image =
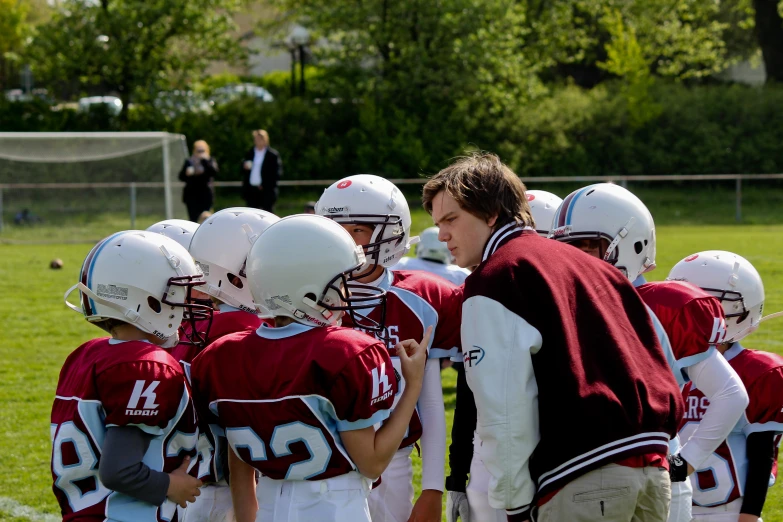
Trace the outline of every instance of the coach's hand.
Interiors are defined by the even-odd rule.
[[[188,468],[191,460],[191,456],[186,456],[183,461],[180,467],[168,474],[170,479],[167,495],[168,498],[182,507],[185,508],[188,502],[193,503],[200,494],[200,488],[202,485],[202,481],[189,475]]]
[[[447,522],[455,522],[459,519],[463,522],[471,522],[469,506],[467,496],[465,492],[447,491],[447,497],[446,512]]]
[[[422,491],[414,505],[410,516],[407,522],[441,522],[442,500],[442,492],[435,490],[428,489]]]
[[[432,334],[433,327],[429,326],[425,332],[423,339],[418,343],[411,339],[402,341],[396,345],[397,354],[400,359],[401,369],[406,386],[416,386],[421,387],[423,380],[425,366],[427,358],[427,349],[429,345]]]

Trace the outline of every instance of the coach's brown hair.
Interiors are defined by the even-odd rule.
[[[422,203],[426,211],[432,215],[432,201],[439,192],[443,191],[454,199],[463,209],[487,221],[496,214],[497,220],[494,226],[495,230],[511,222],[526,226],[535,226],[525,193],[526,187],[519,177],[494,154],[481,152],[459,159],[428,180],[423,189]]]

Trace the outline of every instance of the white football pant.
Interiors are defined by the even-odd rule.
[[[343,522],[348,521],[371,522],[367,499],[371,485],[370,480],[362,476],[357,472],[350,473],[329,479],[312,481],[308,480],[297,481],[273,480],[266,477],[259,477],[256,493],[259,508],[255,522]]]
[[[185,508],[184,515],[179,519],[183,522],[236,522],[233,506],[230,488],[225,482],[215,484],[210,484],[202,487],[200,496],[196,497],[196,501]]]
[[[477,433],[474,433],[473,443],[474,447],[473,455],[470,468],[470,475],[466,490],[469,505],[471,522],[506,522],[506,517],[505,511],[493,508],[489,505],[488,490],[490,475],[479,455],[479,449],[482,443]]]
[[[682,482],[671,482],[671,499],[669,513],[668,522],[690,522],[692,517],[691,513],[693,493],[691,481],[688,479]],[[669,441],[669,450],[670,454],[674,455],[678,454],[681,449],[679,435],[677,435]]]
[[[743,498],[740,498],[727,504],[713,507],[707,507],[693,506],[693,522],[737,522],[742,504]],[[763,522],[760,517],[757,522]]]
[[[371,490],[368,501],[372,522],[407,522],[412,512],[414,493],[413,482],[413,471],[411,457],[412,447],[397,450],[389,465],[381,476],[381,485]]]

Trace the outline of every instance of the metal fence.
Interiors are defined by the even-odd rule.
[[[524,180],[527,184],[550,183],[584,183],[611,182],[625,186],[630,182],[652,182],[657,183],[691,181],[735,181],[735,221],[742,221],[742,195],[743,181],[758,180],[783,180],[783,174],[716,174],[714,175],[643,175],[621,176],[573,176],[565,177],[557,176],[537,177]],[[0,232],[3,232],[3,193],[12,190],[67,190],[104,189],[124,189],[128,191],[131,228],[135,228],[137,213],[137,195],[139,189],[165,189],[166,185],[162,182],[107,182],[105,183],[26,183],[0,184]],[[280,180],[279,187],[320,187],[328,186],[338,180]],[[421,185],[427,182],[426,178],[392,179],[396,185]],[[228,187],[235,188],[241,187],[241,182],[237,181],[214,182],[216,188]],[[167,195],[166,208],[168,214],[171,208],[170,195]],[[183,188],[184,184],[172,182],[171,187]],[[167,214],[167,218],[173,217]]]

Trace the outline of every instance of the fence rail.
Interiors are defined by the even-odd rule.
[[[783,180],[783,174],[722,174],[694,175],[676,174],[674,175],[583,176],[545,176],[524,179],[528,183],[561,183],[606,182],[618,183],[625,187],[628,182],[646,181],[657,182],[696,181],[735,181],[735,219],[739,222],[742,217],[742,182],[746,180]],[[3,232],[3,191],[16,189],[37,190],[55,189],[62,190],[75,190],[105,188],[128,188],[131,213],[131,224],[135,226],[136,214],[136,191],[141,188],[166,188],[165,182],[100,182],[98,183],[24,183],[0,184],[0,232]],[[280,180],[278,186],[285,187],[328,186],[339,180]],[[420,185],[426,182],[427,178],[392,179],[396,185]],[[238,181],[218,181],[213,184],[216,188],[226,187],[241,187],[242,183]],[[170,187],[182,188],[185,183],[175,182]]]

